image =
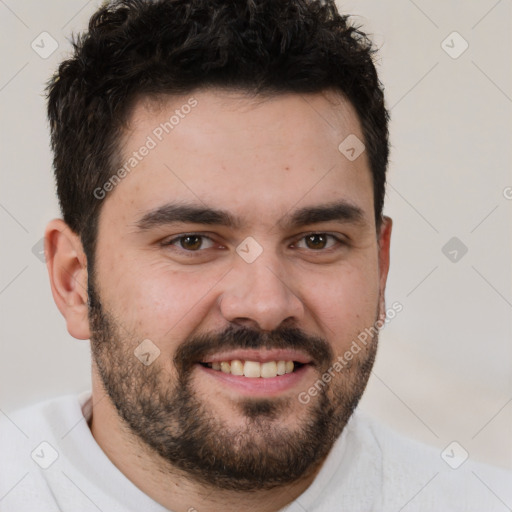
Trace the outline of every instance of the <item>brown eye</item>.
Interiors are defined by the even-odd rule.
[[[170,246],[175,248],[178,250],[182,250],[186,252],[202,252],[202,250],[207,249],[213,247],[214,243],[212,239],[207,236],[199,234],[186,234],[175,237],[162,245],[166,246]]]
[[[327,237],[323,234],[313,234],[305,237],[307,247],[311,249],[316,250],[325,248],[325,246],[327,242]]]
[[[337,245],[343,245],[343,241],[337,237],[333,235],[326,233],[312,233],[302,237],[297,245],[300,248],[305,248],[314,251],[321,251],[325,249],[329,249]]]
[[[202,237],[197,235],[188,235],[180,238],[180,244],[182,248],[189,250],[196,250],[200,248],[202,244]]]

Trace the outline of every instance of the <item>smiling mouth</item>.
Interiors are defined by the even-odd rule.
[[[248,360],[236,360],[200,363],[204,367],[208,368],[228,374],[247,377],[248,378],[270,378],[292,373],[306,364],[295,361],[283,361],[285,360],[261,362]]]

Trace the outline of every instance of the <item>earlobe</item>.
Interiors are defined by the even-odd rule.
[[[385,314],[385,304],[384,295],[387,279],[390,263],[390,246],[392,227],[392,219],[384,215],[382,221],[380,228],[378,241],[379,247],[379,269],[380,283],[379,281],[381,302],[380,307],[380,313],[381,315]]]
[[[75,338],[84,340],[90,338],[88,315],[87,270],[87,260],[80,239],[62,219],[53,219],[47,226],[45,232],[45,254],[52,292],[54,300],[59,310],[66,320],[68,332]]]

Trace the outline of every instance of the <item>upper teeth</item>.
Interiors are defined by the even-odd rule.
[[[274,377],[287,373],[291,373],[294,369],[294,365],[293,361],[270,361],[263,363],[256,361],[252,361],[230,360],[232,361],[212,362],[210,367],[215,370],[219,370],[225,373],[253,378],[261,377],[266,378]]]

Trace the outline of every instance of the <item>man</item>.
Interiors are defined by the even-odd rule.
[[[63,63],[48,85],[48,106],[58,194],[64,219],[51,220],[46,231],[46,255],[53,296],[73,338],[92,340],[92,393],[49,401],[20,412],[2,424],[1,510],[204,511],[270,511],[503,510],[507,474],[468,462],[457,472],[448,467],[434,450],[399,437],[354,411],[366,385],[377,350],[378,332],[386,317],[385,295],[392,221],[382,214],[388,153],[388,118],[368,39],[328,2],[278,1],[122,0],[101,7],[91,19],[88,32],[75,40],[73,57]]]

